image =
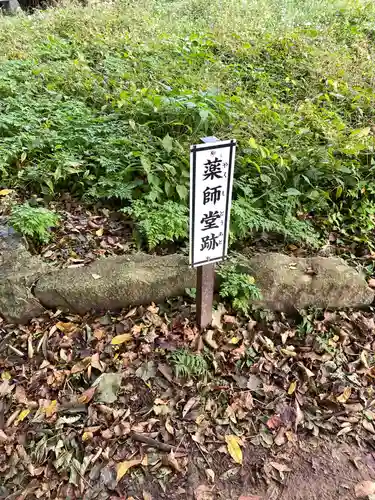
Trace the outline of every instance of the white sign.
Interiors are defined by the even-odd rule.
[[[223,260],[227,254],[231,203],[236,140],[229,140],[206,143],[192,146],[190,158],[190,264],[195,267]]]

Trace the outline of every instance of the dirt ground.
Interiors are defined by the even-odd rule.
[[[291,472],[287,474],[285,482],[276,486],[273,493],[272,487],[264,494],[263,498],[269,500],[329,500],[333,499],[348,500],[355,498],[355,486],[362,481],[375,479],[375,454],[368,450],[361,449],[355,445],[332,443],[327,442],[314,446],[309,446],[295,453],[289,465]]]
[[[175,490],[175,494],[171,491],[162,498],[177,499],[216,500],[349,500],[357,498],[368,498],[368,496],[356,496],[356,488],[362,481],[375,481],[375,453],[368,449],[362,448],[354,443],[351,444],[310,439],[291,446],[288,450],[283,449],[280,453],[272,454],[260,447],[252,447],[245,451],[243,469],[233,469],[233,475],[228,477],[228,469],[225,456],[221,458],[221,466],[224,472],[211,486],[206,478],[198,476],[196,461],[201,462],[197,457],[191,462],[185,484],[180,484]],[[219,464],[217,457],[213,457],[216,468]]]

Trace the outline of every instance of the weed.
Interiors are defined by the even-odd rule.
[[[314,331],[314,327],[311,316],[303,316],[302,318],[302,322],[297,325],[297,334],[298,338],[302,339],[303,338],[307,335],[312,333]]]
[[[315,331],[315,324],[316,320],[323,320],[323,313],[322,309],[316,308],[310,308],[308,309],[299,311],[300,321],[297,326],[296,330],[297,334],[297,338],[302,339],[311,334]]]
[[[191,299],[196,299],[197,293],[197,292],[196,288],[187,288],[186,287],[185,292]]]
[[[170,354],[168,358],[172,366],[177,377],[186,378],[190,377],[195,378],[202,378],[207,376],[209,371],[208,363],[204,357],[200,354],[195,354],[191,352],[186,349],[177,349]]]
[[[314,340],[317,350],[317,351],[322,352],[326,352],[333,355],[336,353],[336,345],[338,338],[338,337],[334,332],[330,331],[322,333],[316,336]]]
[[[255,280],[253,276],[242,272],[239,272],[235,263],[230,265],[224,265],[218,268],[217,273],[221,279],[220,288],[219,292],[222,297],[230,300],[234,309],[236,309],[246,314],[251,310],[251,300],[259,300],[261,296],[259,288],[255,284]]]
[[[51,234],[50,229],[56,226],[59,220],[59,216],[55,213],[43,207],[33,207],[26,203],[25,204],[14,206],[11,213],[10,222],[14,229],[30,239],[36,244],[49,242],[51,238]]]
[[[244,356],[241,357],[236,363],[237,368],[241,371],[245,368],[249,368],[255,363],[258,356],[255,350],[251,347],[250,347],[246,349]]]

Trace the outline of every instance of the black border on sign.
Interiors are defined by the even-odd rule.
[[[230,193],[229,192],[232,185],[233,153],[237,141],[233,139],[226,141],[226,143],[215,146],[212,144],[206,146],[200,147],[200,145],[195,145],[191,146],[190,150],[192,154],[192,184],[191,213],[190,249],[191,261],[191,266],[194,268],[201,265],[219,262],[226,259],[226,244],[229,227],[229,206],[231,201],[229,197]],[[230,148],[229,154],[228,177],[226,192],[227,197],[226,202],[226,215],[224,225],[223,248],[223,253],[221,257],[216,257],[212,259],[198,262],[194,262],[194,251],[195,229],[195,220],[196,170],[196,155],[197,151],[202,151],[215,149],[228,148]]]
[[[193,183],[192,190],[192,194],[191,211],[192,209],[191,222],[192,227],[191,230],[191,239],[190,243],[191,247],[191,265],[194,266],[194,251],[195,229],[194,225],[195,219],[195,198],[196,176],[196,154],[197,148],[194,144],[194,146],[192,146],[191,150],[193,157],[193,172],[192,179]]]
[[[223,257],[220,256],[213,259],[201,261],[196,263],[193,263],[195,264],[191,266],[194,268],[199,265],[202,264],[208,264],[212,263],[221,262],[223,259]],[[225,260],[228,257],[225,257],[224,259]]]
[[[231,140],[230,143],[229,163],[228,174],[227,190],[226,207],[226,213],[224,226],[223,253],[222,258],[225,259],[227,242],[227,237],[229,226],[229,222],[230,212],[229,208],[231,200],[230,199],[230,189],[232,185],[231,178],[232,180],[233,156],[233,151],[237,141]]]
[[[226,148],[232,145],[232,143],[236,144],[236,141],[234,140],[230,140],[232,141],[228,141],[224,144],[220,144],[216,146],[214,144],[216,143],[211,143],[211,145],[200,147],[200,145],[195,145],[191,147],[191,151],[193,152],[198,150],[201,151],[209,150],[213,149],[217,149]]]

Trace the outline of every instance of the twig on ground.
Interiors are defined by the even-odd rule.
[[[2,339],[0,343],[0,353],[6,346],[7,348],[7,342],[8,338],[12,336],[14,332],[9,332],[9,333],[5,335]],[[0,329],[0,334],[2,334],[6,330]]]
[[[155,448],[161,449],[160,450],[169,452],[173,450],[174,450],[175,447],[165,443],[163,443],[147,436],[133,432],[130,435],[131,438],[136,441],[141,442]]]
[[[13,352],[22,357],[24,356],[24,353],[18,349],[14,347],[10,344],[8,344],[9,350],[10,348]]]
[[[190,434],[191,439],[194,443],[201,454],[203,458],[207,464],[210,469],[212,466],[209,462],[207,458],[203,452],[199,445],[196,441],[192,439],[191,435]]]

